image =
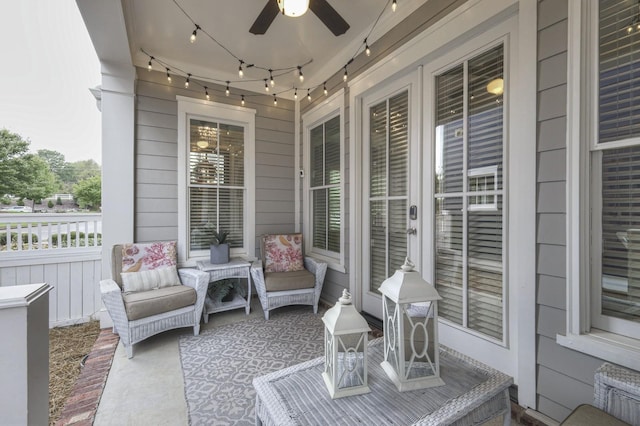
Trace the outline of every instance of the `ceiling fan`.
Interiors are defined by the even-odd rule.
[[[349,25],[331,5],[325,0],[309,0],[309,7],[314,14],[320,19],[335,36],[343,35],[350,27]],[[268,0],[265,6],[249,30],[252,33],[257,35],[264,34],[267,30],[280,11],[277,0]]]

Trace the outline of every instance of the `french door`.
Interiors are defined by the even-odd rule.
[[[409,214],[410,207],[414,205],[417,211],[416,190],[411,184],[419,168],[412,164],[418,156],[416,146],[412,146],[418,138],[418,131],[412,126],[418,121],[411,118],[416,108],[412,103],[415,84],[413,77],[407,77],[386,88],[366,97],[363,103],[363,199],[363,213],[362,234],[364,238],[362,272],[363,280],[362,299],[364,311],[378,318],[382,317],[380,286],[384,280],[391,276],[404,262],[406,257],[410,257],[414,262],[419,260],[416,217]]]

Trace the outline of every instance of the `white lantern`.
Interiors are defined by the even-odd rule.
[[[327,311],[322,319],[325,326],[325,370],[322,376],[332,399],[366,393],[370,392],[367,381],[367,355],[368,333],[370,329],[365,319],[360,315],[351,302],[351,295],[345,290],[336,305]]]
[[[441,298],[433,286],[421,278],[419,272],[413,270],[414,264],[407,258],[404,265],[389,278],[383,282],[380,288],[382,295],[384,342],[384,360],[380,365],[401,392],[444,385],[439,369],[439,356],[437,304]]]

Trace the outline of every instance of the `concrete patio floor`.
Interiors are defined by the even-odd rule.
[[[183,328],[162,333],[134,345],[134,357],[128,360],[122,344],[118,345],[93,425],[97,426],[114,425],[166,425],[175,426],[188,425],[188,417],[178,345],[178,336],[192,334],[192,328]],[[253,298],[250,315],[245,315],[244,309],[239,309],[210,315],[208,324],[201,324],[201,332],[225,324],[241,321],[245,319],[264,316],[258,300]],[[502,419],[498,418],[484,424],[488,426],[503,425]],[[215,424],[214,418],[210,424]]]

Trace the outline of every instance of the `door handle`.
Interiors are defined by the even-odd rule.
[[[413,227],[408,229],[407,228],[406,233],[409,235],[417,235],[417,229],[414,227]]]

